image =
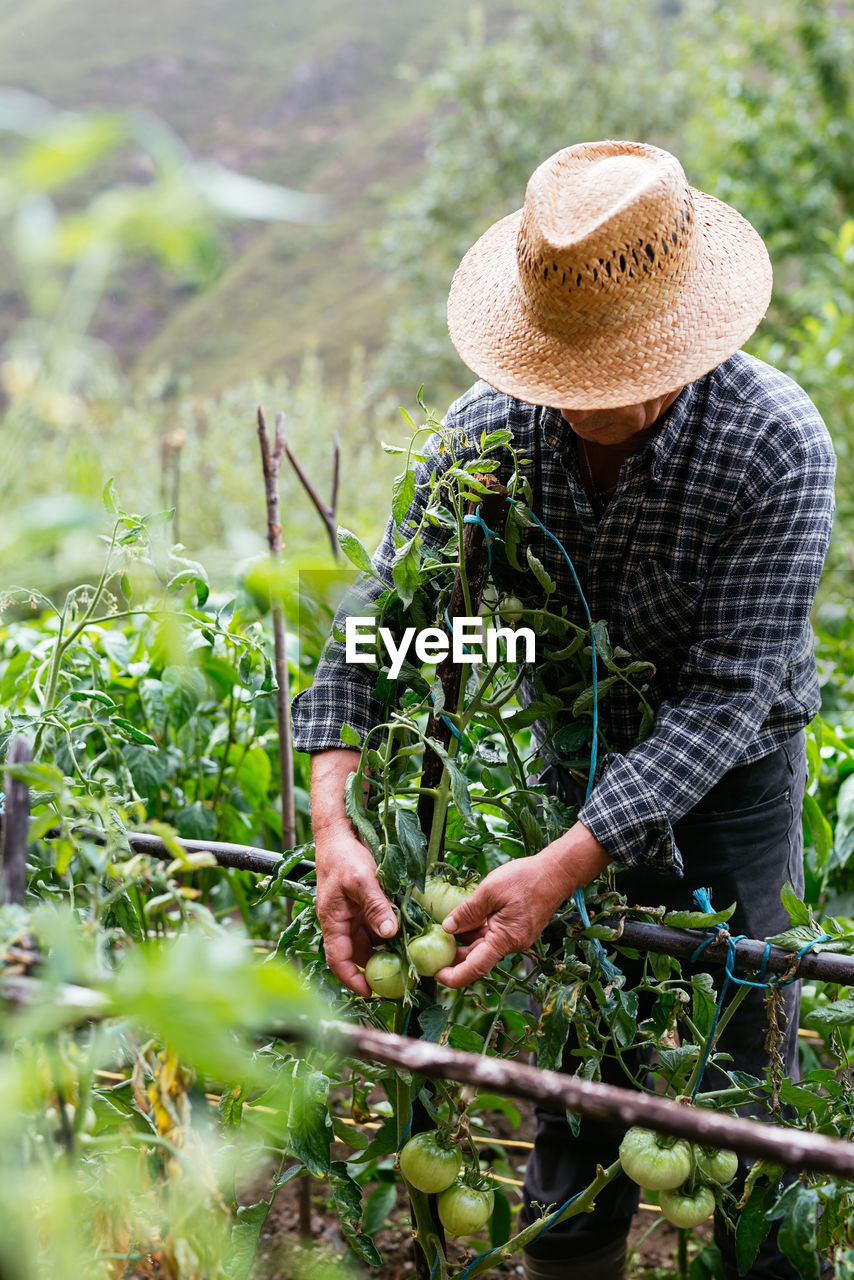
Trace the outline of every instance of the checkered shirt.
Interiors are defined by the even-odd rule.
[[[568,550],[594,617],[607,619],[611,643],[655,664],[646,696],[655,710],[654,725],[640,743],[638,698],[622,682],[611,688],[599,711],[608,750],[600,762],[595,785],[578,816],[615,860],[678,873],[682,867],[672,828],[731,767],[759,759],[784,743],[816,715],[820,702],[810,615],[831,533],[835,457],[828,431],[807,395],[786,376],[745,353],[739,353],[683,390],[663,417],[660,429],[623,463],[617,489],[598,524],[581,480],[574,434],[556,409],[528,405],[478,382],[450,408],[445,424],[463,433],[475,458],[482,433],[509,426],[515,449],[529,457],[535,512]],[[343,645],[332,642],[311,686],[293,701],[296,749],[311,752],[341,746],[340,727],[346,722],[363,737],[382,717],[368,669],[344,663]],[[586,625],[575,586],[559,549],[538,530],[530,530],[527,542],[553,579],[573,621]],[[395,531],[390,523],[373,562],[380,577],[390,585]],[[426,465],[436,469],[448,464],[436,455]],[[509,479],[509,458],[497,475]],[[409,516],[420,511],[418,495]]]

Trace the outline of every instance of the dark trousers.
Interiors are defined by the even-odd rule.
[[[684,880],[632,870],[619,874],[617,885],[631,903],[696,910],[691,891],[707,886],[716,910],[738,904],[728,925],[730,932],[761,940],[788,927],[790,920],[780,901],[780,890],[787,879],[800,897],[803,893],[803,847],[801,817],[806,780],[805,733],[799,732],[782,747],[758,761],[730,770],[703,800],[673,828],[684,863]],[[605,1166],[615,1160],[624,1129],[584,1117],[577,1138],[573,1138],[564,1115],[536,1106],[536,1143],[525,1174],[525,1214],[529,1219],[538,1216],[531,1204],[562,1204],[594,1178],[597,1163]],[[532,1257],[573,1259],[576,1266],[606,1240],[625,1235],[638,1204],[639,1188],[622,1174],[600,1193],[593,1212],[567,1220],[528,1247]],[[716,1046],[734,1059],[725,1065],[763,1078],[769,1061],[764,1045],[767,1026],[763,990],[751,989]],[[785,1074],[798,1079],[797,1032],[800,1001],[800,982],[784,987],[786,1021],[782,1051]],[[766,1242],[748,1276],[758,1280],[796,1280],[798,1273],[778,1251],[773,1234]],[[716,1214],[715,1237],[724,1257],[727,1276],[737,1277],[731,1238]],[[602,1080],[625,1087],[628,1079],[615,1059],[605,1057],[602,1064]],[[724,1088],[729,1082],[720,1070],[708,1066],[701,1089]],[[569,1043],[563,1069],[578,1069]],[[723,969],[707,965],[719,991]],[[619,958],[629,984],[634,983],[630,962]],[[745,1108],[740,1114],[764,1115],[762,1109]],[[637,1075],[643,1065],[635,1059],[630,1064]],[[701,956],[695,970],[704,968]]]

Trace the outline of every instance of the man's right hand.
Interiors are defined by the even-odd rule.
[[[326,957],[330,970],[350,989],[361,996],[370,997],[370,989],[361,971],[380,940],[390,937],[397,931],[398,925],[393,909],[377,881],[375,861],[369,851],[357,837],[344,808],[344,790],[348,775],[359,767],[359,752],[346,749],[332,749],[312,755],[312,808],[316,850],[317,890],[316,908],[323,935]]]

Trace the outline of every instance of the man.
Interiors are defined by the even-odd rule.
[[[805,783],[804,728],[819,708],[809,617],[832,527],[834,463],[828,432],[807,396],[786,377],[740,352],[769,305],[772,272],[761,238],[734,209],[690,187],[676,158],[644,143],[602,142],[573,146],[544,161],[528,183],[524,208],[492,226],[468,252],[454,278],[448,306],[450,335],[465,362],[483,379],[449,410],[448,423],[473,439],[498,426],[511,428],[515,447],[527,455],[537,514],[568,550],[584,584],[593,618],[607,618],[613,642],[656,664],[647,697],[656,711],[651,731],[638,743],[639,711],[620,685],[601,706],[610,750],[574,826],[540,853],[499,866],[444,925],[449,931],[474,937],[438,979],[457,988],[487,973],[502,956],[528,947],[567,897],[613,862],[625,866],[618,883],[631,899],[689,906],[692,888],[710,884],[715,905],[739,902],[732,930],[761,938],[787,925],[779,890],[787,879],[802,890],[801,809]],[[311,751],[320,915],[330,967],[352,990],[368,994],[360,968],[378,940],[396,932],[395,917],[375,878],[374,865],[344,813],[343,788],[357,756],[340,745],[342,722],[366,734],[377,711],[361,669],[347,669],[334,645],[312,688],[294,703],[296,746]],[[528,1279],[621,1277],[637,1189],[622,1177],[601,1196],[594,1212],[540,1238],[524,1255]],[[562,1203],[615,1155],[620,1133],[586,1121],[574,1143],[562,1115],[539,1113],[536,1148],[526,1172],[526,1205]],[[764,1075],[761,992],[755,992],[730,1025],[724,1047],[742,1070]],[[532,547],[558,585],[559,600],[575,609],[576,593],[561,557],[549,541],[532,537]],[[769,1240],[749,1275],[784,1280],[797,1273]],[[798,992],[788,987],[785,1070],[796,1074]],[[390,527],[375,560],[379,575],[388,579],[395,541]],[[550,779],[571,798],[573,784],[556,759]],[[736,1276],[731,1242],[718,1232],[728,1276]]]

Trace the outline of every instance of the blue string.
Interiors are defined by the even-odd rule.
[[[497,536],[496,532],[489,527],[484,520],[481,514],[480,504],[474,513],[465,515],[463,518],[464,523],[477,525],[483,530],[487,552],[487,571],[491,574],[492,566],[492,559],[491,542]]]
[[[705,948],[711,943],[721,938],[725,940],[727,948],[724,969],[724,975],[711,1026],[709,1030],[699,1072],[692,1094],[692,1101],[696,1098],[707,1066],[726,995],[730,983],[742,986],[767,990],[790,984],[798,979],[796,975],[784,980],[777,979],[765,980],[771,944],[766,942],[759,973],[759,982],[738,977],[734,972],[737,942],[745,940],[746,935],[730,935],[724,923],[709,926],[710,934],[695,950],[690,957],[690,962],[694,963]],[[709,889],[699,888],[693,891],[693,897],[702,911],[709,913],[713,911]],[[829,935],[823,934],[811,940],[792,957],[793,964],[819,943],[832,940]]]

